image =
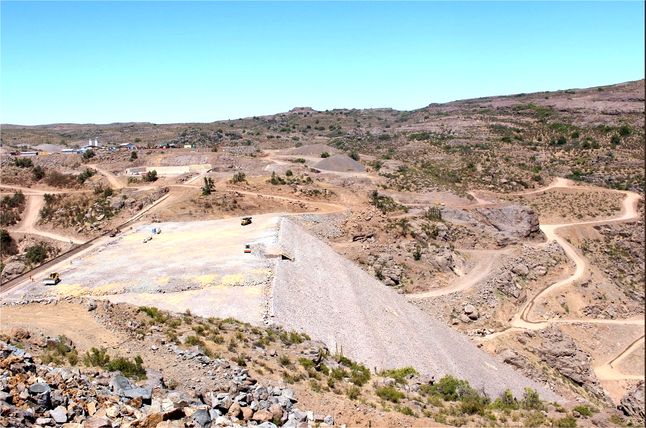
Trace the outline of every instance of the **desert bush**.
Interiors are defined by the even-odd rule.
[[[543,402],[541,400],[539,395],[537,391],[531,388],[525,388],[524,394],[520,404],[523,409],[544,410],[545,407]]]
[[[121,357],[117,357],[109,361],[104,367],[105,370],[112,372],[117,371],[121,372],[124,376],[138,379],[142,379],[146,378],[146,371],[143,365],[143,359],[138,355],[132,361],[127,358]]]
[[[239,183],[246,182],[246,174],[243,172],[236,172],[232,177],[230,181],[235,184],[235,183]]]
[[[98,348],[93,347],[88,351],[87,351],[83,359],[84,364],[89,367],[104,367],[110,360],[109,356],[106,349],[102,347]]]
[[[572,416],[569,416],[571,415],[555,420],[553,426],[561,428],[575,428],[577,427],[577,423],[576,419]]]
[[[143,180],[147,182],[153,182],[157,180],[158,179],[158,175],[156,170],[151,170],[153,171],[149,171],[143,176]]]
[[[592,416],[593,412],[593,411],[589,406],[585,405],[578,405],[573,408],[573,410],[577,412],[581,415],[587,417],[588,417]]]
[[[32,173],[34,180],[39,181],[45,177],[45,171],[41,166],[37,166],[33,168]]]
[[[138,159],[138,155],[136,151],[132,151],[130,154],[130,158],[129,159],[130,161],[134,161],[134,160]]]
[[[327,152],[322,152],[320,156],[322,158],[326,158],[330,157],[330,154]]]
[[[370,194],[369,199],[370,203],[384,213],[400,210],[407,211],[406,207],[395,202],[393,198],[385,195],[380,195],[377,190],[373,190]]]
[[[15,166],[22,168],[29,168],[33,166],[33,163],[31,159],[27,158],[15,158],[14,161]]]
[[[407,384],[407,378],[418,374],[416,369],[410,366],[401,368],[385,370],[381,372],[381,376],[392,378],[399,384]]]
[[[348,398],[352,400],[356,400],[360,395],[361,391],[359,387],[352,385],[346,390],[346,394]],[[333,389],[334,385],[333,383],[331,387],[328,381],[328,386]]]
[[[399,401],[405,398],[405,394],[400,391],[392,386],[384,386],[376,389],[375,392],[381,399],[395,403],[399,403]]]
[[[271,184],[274,185],[282,185],[286,184],[286,181],[275,173],[275,172],[276,171],[272,172],[271,178],[267,181]]]
[[[504,410],[515,410],[519,408],[519,404],[511,391],[507,389],[492,403],[492,407],[497,409]]]
[[[96,174],[96,171],[90,168],[86,168],[81,174],[79,174],[77,178],[78,182],[82,184],[90,178]]]
[[[95,152],[91,149],[87,149],[89,150],[84,151],[82,157],[84,160],[88,160],[96,156]]]

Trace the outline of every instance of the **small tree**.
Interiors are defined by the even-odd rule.
[[[89,149],[85,151],[82,156],[84,160],[88,160],[96,156],[95,152],[91,149]]]
[[[130,155],[130,161],[134,161],[134,160],[138,159],[138,155],[136,151],[132,151]]]
[[[330,154],[328,152],[324,152],[322,153],[321,154],[321,158],[326,158],[330,157]]]
[[[360,157],[357,151],[353,150],[349,155],[353,160],[358,161],[360,160]]]
[[[203,196],[207,196],[211,194],[214,190],[214,186],[213,179],[209,177],[204,177],[204,185],[202,188],[202,194]]]

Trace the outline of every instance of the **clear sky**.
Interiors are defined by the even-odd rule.
[[[0,110],[2,123],[39,124],[62,122],[99,123],[137,121],[168,122],[202,122],[283,112],[295,106],[310,106],[316,109],[388,107],[411,110],[433,103],[473,97],[594,86],[644,78],[644,2],[532,2],[324,3],[114,2],[107,3],[1,2]]]

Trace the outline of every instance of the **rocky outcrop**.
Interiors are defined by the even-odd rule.
[[[540,332],[541,341],[541,345],[533,350],[536,355],[549,366],[574,383],[585,388],[598,397],[605,399],[606,397],[591,367],[591,356],[585,352],[581,350],[573,339],[565,334],[556,326],[552,326]]]
[[[509,205],[501,207],[482,207],[471,210],[444,208],[442,210],[442,218],[447,221],[459,224],[463,224],[487,234],[494,236],[497,241],[498,245],[503,246],[508,244],[517,242],[524,239],[533,238],[540,236],[539,221],[538,216],[532,209],[525,206],[517,205]]]
[[[622,398],[618,407],[625,415],[639,420],[643,422],[645,418],[645,386],[644,381],[640,381],[632,391],[631,391]]]

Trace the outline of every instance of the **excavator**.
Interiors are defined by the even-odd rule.
[[[43,284],[46,286],[52,286],[58,284],[61,280],[58,272],[53,272],[49,274],[49,276],[44,279],[43,280]]]

